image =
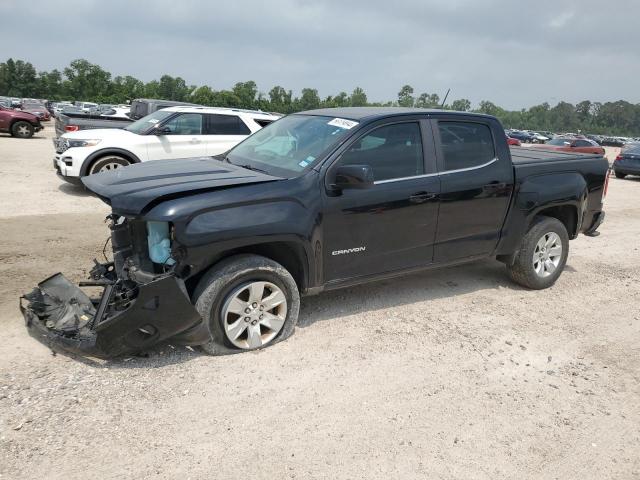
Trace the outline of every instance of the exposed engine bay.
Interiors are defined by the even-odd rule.
[[[148,222],[112,214],[107,217],[111,234],[104,247],[111,241],[114,260],[102,263],[95,260],[88,279],[77,286],[60,273],[47,278],[29,293],[20,298],[20,307],[31,335],[55,350],[61,350],[104,358],[141,351],[160,341],[184,333],[176,342],[195,344],[206,341],[200,329],[201,318],[191,303],[183,281],[175,272],[178,265],[172,251],[171,226],[164,222]],[[91,298],[80,287],[102,288],[102,295],[98,298]],[[194,336],[188,330],[199,330]]]

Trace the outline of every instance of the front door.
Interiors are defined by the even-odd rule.
[[[202,114],[198,113],[182,113],[170,119],[161,126],[164,128],[169,128],[169,132],[162,135],[148,135],[147,151],[149,160],[172,159],[198,157],[207,155],[205,138],[203,135],[203,121]]]
[[[325,199],[324,220],[324,282],[338,281],[360,276],[374,275],[432,263],[438,205],[439,179],[435,172],[431,133],[427,122],[417,120],[383,125],[374,128],[356,139],[337,161],[337,165],[369,165],[374,172],[375,185],[367,189],[345,189],[336,196],[327,195]],[[428,154],[425,164],[425,150]]]

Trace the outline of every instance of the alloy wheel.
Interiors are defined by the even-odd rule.
[[[252,349],[264,346],[271,342],[278,334],[286,321],[287,313],[287,301],[284,292],[276,285],[270,282],[262,281],[253,281],[237,288],[228,295],[222,309],[222,320],[225,333],[230,342],[235,346],[241,349]]]

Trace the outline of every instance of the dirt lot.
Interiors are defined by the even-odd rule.
[[[109,362],[89,362],[53,355],[26,334],[17,306],[18,297],[47,275],[62,270],[75,280],[83,279],[93,257],[100,257],[107,230],[102,221],[107,209],[99,201],[55,178],[51,165],[50,127],[35,140],[0,137],[0,320],[3,336],[0,345],[0,479],[242,478],[278,478],[377,479],[400,478],[493,479],[640,479],[640,180],[611,180],[601,237],[574,240],[567,269],[554,288],[534,293],[509,283],[500,264],[491,260],[304,299],[299,327],[291,340],[260,352],[216,358],[203,356],[182,347],[162,346],[145,358],[138,357]]]

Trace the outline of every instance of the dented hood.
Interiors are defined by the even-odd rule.
[[[148,161],[110,172],[105,172],[84,177],[82,181],[86,187],[112,206],[113,212],[125,215],[137,215],[143,213],[146,207],[165,198],[174,198],[181,195],[187,195],[236,186],[279,180],[279,178],[237,166],[208,157],[196,158]]]

